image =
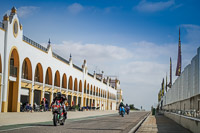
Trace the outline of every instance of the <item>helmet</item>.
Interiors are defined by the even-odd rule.
[[[61,92],[57,92],[56,96],[59,97],[61,97]]]

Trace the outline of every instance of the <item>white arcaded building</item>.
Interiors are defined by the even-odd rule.
[[[110,83],[111,79],[108,77],[104,78],[103,74],[97,76],[97,74],[92,74],[88,73],[86,60],[83,61],[83,64],[80,68],[72,63],[72,58],[69,59],[69,61],[61,57],[57,54],[53,52],[50,43],[47,47],[44,47],[32,40],[23,35],[23,28],[18,18],[16,9],[12,8],[10,15],[5,15],[2,22],[0,22],[0,112],[20,112],[20,104],[27,102],[33,105],[33,103],[40,104],[40,102],[44,97],[51,102],[56,93],[60,92],[68,97],[68,102],[69,106],[75,105],[79,105],[82,107],[88,106],[93,107],[97,107],[103,110],[116,110],[116,100],[117,93],[116,86],[114,86]]]

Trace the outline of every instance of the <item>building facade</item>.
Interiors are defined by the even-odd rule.
[[[47,47],[42,46],[34,41],[23,35],[23,28],[18,18],[16,8],[12,8],[10,15],[5,15],[2,22],[0,22],[0,95],[0,112],[20,112],[20,105],[26,102],[32,105],[35,103],[39,105],[42,98],[47,98],[51,103],[57,92],[61,92],[63,96],[64,95],[68,97],[68,102],[69,106],[78,105],[82,107],[88,106],[93,107],[97,107],[101,110],[116,110],[116,101],[117,91],[116,87],[111,85],[109,77],[104,78],[104,76],[98,77],[96,73],[92,74],[88,73],[87,64],[85,59],[81,68],[73,64],[71,56],[68,61],[52,51],[50,42]]]

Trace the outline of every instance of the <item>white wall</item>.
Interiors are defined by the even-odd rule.
[[[178,77],[173,84],[171,89],[168,90],[168,92],[166,92],[166,101],[162,102],[166,104],[171,104],[175,102],[187,99],[197,95],[200,94],[200,87],[199,85],[200,81],[199,77],[200,73],[200,68],[199,70],[200,64],[199,66],[200,52],[200,47],[197,51],[197,55],[195,55],[191,61],[191,64],[190,64],[186,66],[181,74],[182,75]]]

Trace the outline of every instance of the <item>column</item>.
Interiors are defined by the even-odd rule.
[[[34,102],[34,86],[35,86],[33,81],[31,90],[32,92],[31,99],[31,103],[33,106]]]
[[[78,95],[77,93],[76,101],[76,105],[80,104],[79,103],[78,99]]]

